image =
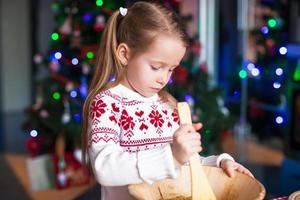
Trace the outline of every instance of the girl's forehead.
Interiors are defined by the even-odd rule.
[[[175,37],[161,36],[157,36],[153,41],[148,47],[144,53],[144,56],[146,56],[158,62],[165,62],[169,63],[180,62],[185,53],[186,48],[181,40]]]

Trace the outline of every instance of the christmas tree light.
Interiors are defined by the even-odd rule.
[[[51,39],[55,41],[59,39],[59,34],[55,32],[51,34]]]

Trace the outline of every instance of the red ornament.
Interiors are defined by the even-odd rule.
[[[220,136],[220,140],[223,141],[227,138],[233,136],[233,134],[231,130],[225,130],[221,132]]]
[[[192,46],[191,49],[194,54],[199,55],[201,54],[201,44],[199,42],[195,42]]]
[[[188,75],[188,73],[187,69],[184,68],[180,66],[176,68],[173,75],[173,81],[177,84],[182,85],[186,84]]]
[[[26,142],[26,147],[32,157],[34,157],[38,155],[40,151],[42,146],[42,142],[41,139],[37,138],[31,138],[33,137],[29,138]]]
[[[200,69],[202,73],[203,71],[206,75],[208,72],[208,68],[207,63],[204,63],[200,65]]]

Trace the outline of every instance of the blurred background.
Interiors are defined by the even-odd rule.
[[[203,122],[205,128],[201,131],[204,149],[201,155],[208,155],[228,152],[252,171],[255,176],[266,188],[266,199],[285,197],[300,189],[300,0],[152,0],[173,10],[180,16],[190,38],[190,45],[182,62],[175,72],[166,89],[180,101],[187,101],[192,109],[193,120]],[[0,199],[100,199],[100,189],[81,162],[81,139],[82,107],[87,94],[90,79],[93,73],[97,50],[103,30],[110,15],[121,6],[127,7],[138,0],[22,0],[0,0],[0,183]]]

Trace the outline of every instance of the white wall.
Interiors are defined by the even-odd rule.
[[[30,104],[30,87],[31,65],[30,17],[30,0],[0,0],[0,31],[2,31],[0,35],[0,47],[1,51],[0,69],[0,89],[2,100],[2,110],[6,113],[18,112],[21,111]]]

